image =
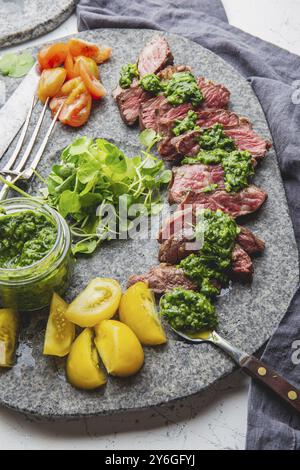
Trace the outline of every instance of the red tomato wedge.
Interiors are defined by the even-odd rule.
[[[111,48],[107,47],[99,47],[98,45],[76,38],[71,38],[68,43],[69,50],[71,54],[75,57],[80,56],[84,56],[89,57],[95,60],[98,65],[103,62],[109,58],[111,54]]]
[[[73,56],[68,51],[64,64],[65,69],[67,73],[67,79],[69,80],[76,77],[76,75],[74,69],[75,64]]]
[[[99,80],[95,78],[93,74],[90,71],[86,64],[83,60],[79,59],[78,62],[78,67],[80,74],[81,77],[87,89],[91,95],[94,99],[100,99],[106,95],[106,91],[105,89]]]
[[[45,69],[57,67],[61,65],[65,62],[68,51],[68,46],[63,43],[57,43],[52,45],[44,47],[39,51],[38,56],[38,60],[41,71]]]

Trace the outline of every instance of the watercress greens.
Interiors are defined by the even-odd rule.
[[[93,252],[102,240],[111,238],[115,232],[127,231],[130,226],[130,216],[122,221],[119,215],[120,208],[129,208],[134,204],[141,204],[143,215],[157,214],[161,209],[161,188],[170,181],[171,172],[165,169],[163,162],[151,154],[150,149],[159,138],[152,130],[141,133],[141,141],[146,148],[140,155],[129,158],[115,145],[104,139],[97,139],[93,140],[87,137],[79,137],[62,152],[60,162],[54,165],[46,181],[47,187],[47,203],[58,210],[61,215],[69,220],[71,229],[74,239],[73,252],[89,254]],[[117,221],[117,227],[110,223],[110,219],[98,209],[104,208],[108,203],[114,207]]]

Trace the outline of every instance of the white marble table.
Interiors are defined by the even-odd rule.
[[[170,406],[137,413],[129,413],[108,417],[77,421],[48,422],[29,419],[5,409],[0,409],[0,449],[109,449],[113,450],[154,449],[174,450],[203,449],[243,449],[245,441],[247,409],[248,380],[240,372],[236,372],[202,395],[182,401]],[[223,0],[230,23],[252,34],[281,46],[300,55],[300,0]],[[43,37],[19,46],[7,48],[11,51],[77,32],[75,14],[59,28]]]

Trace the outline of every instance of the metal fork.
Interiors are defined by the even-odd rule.
[[[8,183],[12,183],[14,184],[20,180],[30,181],[40,161],[49,139],[57,120],[63,105],[61,105],[54,116],[43,140],[34,158],[29,167],[25,168],[30,157],[44,119],[45,113],[49,102],[49,98],[46,100],[30,139],[22,157],[18,163],[17,160],[23,145],[24,141],[30,122],[33,109],[36,103],[36,97],[33,96],[29,110],[19,138],[16,147],[8,161],[0,172],[5,178]],[[3,186],[0,192],[0,201],[6,199],[9,189],[9,185],[3,185]]]
[[[248,375],[261,382],[300,413],[300,390],[298,390],[292,385],[263,362],[250,355],[231,344],[223,338],[215,331],[211,331],[195,334],[181,333],[183,332],[171,328],[175,333],[186,341],[197,344],[206,342],[211,343],[220,348],[230,356],[239,367]]]

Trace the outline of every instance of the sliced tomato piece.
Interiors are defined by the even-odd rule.
[[[75,338],[75,325],[66,319],[65,315],[68,305],[58,294],[54,293],[52,299],[50,310],[50,314],[48,319],[45,337],[43,353],[45,355],[49,355],[61,357],[65,356],[70,352],[71,346]]]
[[[88,285],[73,301],[69,306],[66,312],[66,318],[70,321],[82,327],[90,326],[91,327],[99,324],[102,320],[112,318],[116,312],[119,306],[122,292],[120,284],[116,280],[105,278],[94,278]]]
[[[111,56],[112,49],[110,47],[106,46],[99,46],[99,51],[95,58],[94,59],[98,65],[108,60]]]
[[[88,119],[90,114],[92,102],[92,98],[85,86],[83,82],[75,88],[65,100],[64,105],[60,113],[59,118],[60,122],[61,122],[72,127],[79,127],[83,125]]]
[[[68,52],[68,48],[67,44],[61,43],[57,43],[52,45],[44,47],[39,51],[38,56],[38,60],[40,67],[41,71],[45,69],[57,67],[61,65],[65,62]]]
[[[68,43],[68,45],[70,52],[74,57],[81,56],[89,57],[95,60],[99,64],[103,62],[109,58],[111,54],[111,48],[107,47],[100,47],[93,43],[89,42],[76,38],[71,38]]]
[[[83,84],[83,81],[81,77],[76,77],[74,78],[69,80],[64,83],[61,89],[57,95],[55,96],[68,96],[72,91],[78,87],[78,85]],[[80,88],[84,91],[87,89]]]
[[[79,56],[75,58],[74,73],[76,77],[80,76],[79,62],[82,61],[86,66],[89,71],[95,78],[99,79],[99,70],[97,64],[94,59],[87,57],[83,56]]]
[[[39,81],[37,93],[40,100],[44,103],[48,97],[54,97],[60,90],[64,82],[66,77],[66,73],[65,69],[60,67],[55,67],[57,68],[43,70]]]
[[[52,116],[54,116],[57,112],[63,103],[66,101],[67,97],[67,96],[56,96],[52,98],[49,104],[50,109],[52,112]]]
[[[19,319],[16,311],[12,309],[8,308],[2,308],[0,311],[0,368],[3,367],[7,368],[13,366],[15,361],[15,353],[17,342],[17,338],[19,323]]]
[[[83,60],[79,59],[78,62],[78,66],[80,73],[80,75],[87,89],[94,99],[100,99],[106,95],[106,91],[101,82],[92,75],[86,64]]]
[[[64,65],[65,68],[67,73],[67,79],[69,80],[75,77],[76,77],[74,70],[75,63],[74,60],[73,56],[72,56],[69,51],[68,53],[65,60]]]

